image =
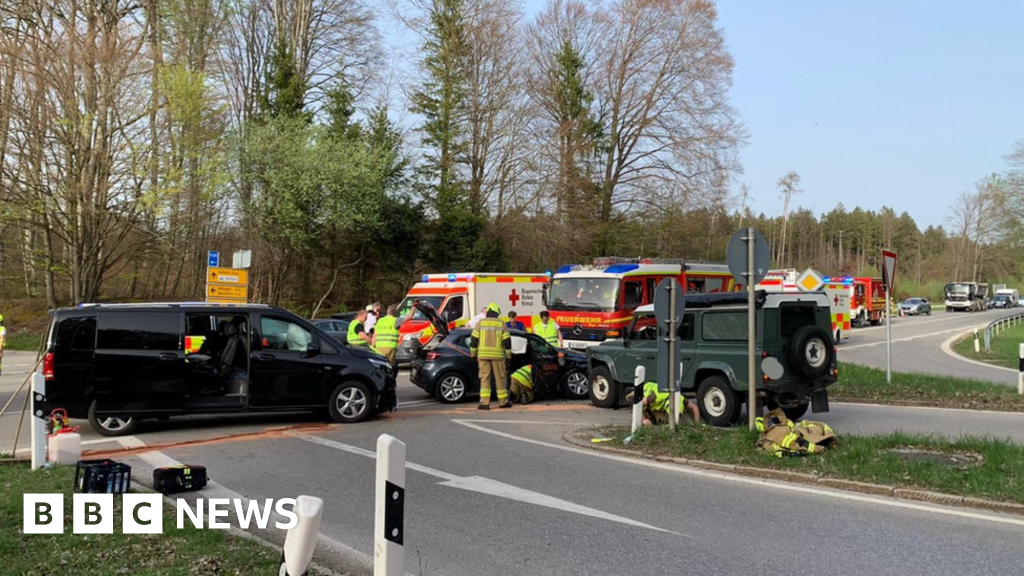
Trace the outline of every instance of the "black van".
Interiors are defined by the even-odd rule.
[[[334,421],[359,422],[374,414],[394,409],[397,405],[395,373],[385,358],[369,350],[343,346],[303,319],[285,310],[260,304],[153,303],[147,304],[89,304],[52,311],[44,364],[47,405],[66,408],[71,417],[87,417],[94,428],[105,436],[129,434],[137,427],[139,419],[203,413],[327,409]]]

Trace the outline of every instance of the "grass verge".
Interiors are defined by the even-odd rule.
[[[232,536],[222,530],[199,530],[186,523],[189,528],[177,530],[174,511],[167,507],[164,512],[164,535],[127,535],[120,533],[121,511],[119,497],[113,498],[118,509],[114,518],[114,534],[80,535],[71,533],[71,499],[74,468],[68,467],[31,471],[27,465],[0,465],[0,558],[4,558],[4,566],[17,574],[72,574],[76,576],[108,576],[114,574],[153,575],[223,575],[276,574],[279,566],[279,553],[256,542]],[[55,493],[64,493],[65,533],[56,535],[22,535],[23,493]]]
[[[974,352],[973,335],[958,341],[953,347],[954,351],[964,357],[975,360],[1017,370],[1019,355],[1019,346],[1024,340],[1024,325],[1017,325],[1009,328],[992,337],[991,342],[991,352],[985,352],[982,330],[979,330],[980,350],[979,354]]]
[[[1024,396],[1018,395],[1013,387],[981,381],[925,374],[893,372],[892,384],[887,384],[885,371],[856,364],[839,363],[839,381],[828,389],[830,400],[882,404],[936,406],[945,408],[977,409],[1024,412]]]
[[[6,338],[5,345],[5,349],[13,350],[32,351],[37,351],[44,333],[30,330],[11,331]]]
[[[838,445],[826,453],[799,458],[778,458],[756,448],[757,434],[742,428],[723,429],[683,424],[673,434],[666,426],[644,427],[626,448],[642,454],[690,458],[719,463],[807,473],[823,477],[835,478],[1020,503],[1024,504],[1024,447],[1005,440],[965,437],[954,441],[933,437],[897,433],[873,436],[860,436],[840,433]],[[618,441],[610,445],[622,446],[621,441],[628,433],[628,429],[616,428],[604,431]],[[925,450],[929,455],[912,458],[894,450]],[[954,461],[941,455],[958,456]]]

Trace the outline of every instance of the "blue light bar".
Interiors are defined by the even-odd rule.
[[[454,274],[449,274],[448,277],[448,281],[451,282],[455,282],[456,280],[456,275]]]
[[[617,264],[611,266],[604,270],[605,273],[612,274],[623,274],[635,270],[639,268],[639,264]]]
[[[429,279],[428,275],[424,274],[423,276],[422,274],[421,281],[424,282],[428,282],[429,280]]]
[[[566,264],[568,265],[563,265],[556,270],[554,274],[563,274],[571,272],[573,270],[574,266],[570,264]]]

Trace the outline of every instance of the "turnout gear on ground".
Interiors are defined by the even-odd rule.
[[[838,439],[831,427],[823,422],[805,420],[797,423],[791,422],[780,408],[770,412],[763,418],[756,418],[757,429],[762,432],[757,444],[762,449],[780,458],[784,456],[801,456],[823,452],[835,445]]]
[[[532,371],[532,365],[525,365],[514,372],[511,376],[511,394],[513,403],[517,401],[523,404],[527,404],[533,401],[535,396],[533,388]]]
[[[490,304],[486,317],[480,321],[471,333],[470,344],[470,356],[477,359],[479,371],[480,393],[480,405],[488,405],[490,401],[491,385],[491,376],[493,375],[498,398],[499,407],[509,404],[506,383],[507,374],[506,369],[506,361],[511,355],[511,338],[503,322],[498,317],[499,311],[496,305]]]

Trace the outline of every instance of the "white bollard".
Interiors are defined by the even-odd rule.
[[[30,435],[31,449],[31,469],[42,468],[46,462],[47,446],[47,439],[45,419],[47,415],[43,413],[41,405],[37,408],[37,402],[41,402],[45,399],[46,389],[46,382],[43,375],[37,372],[32,375],[31,431]]]
[[[280,576],[305,576],[309,571],[319,533],[323,506],[323,500],[314,496],[300,495],[297,499],[293,510],[298,519],[296,525],[288,530],[283,550],[283,556]]]
[[[1024,395],[1024,342],[1019,345],[1019,354],[1018,377],[1018,391],[1019,395]]]
[[[374,552],[374,576],[400,576],[404,574],[404,505],[405,487],[406,445],[396,438],[387,434],[382,434],[377,441],[375,505]]]
[[[978,331],[976,327],[973,332],[974,340],[974,350],[976,354],[980,353],[980,344],[979,340]]]
[[[632,423],[631,434],[635,434],[642,425],[642,416],[643,412],[642,399],[642,392],[645,379],[645,366],[637,366],[635,371],[634,386],[634,394],[632,410]]]

